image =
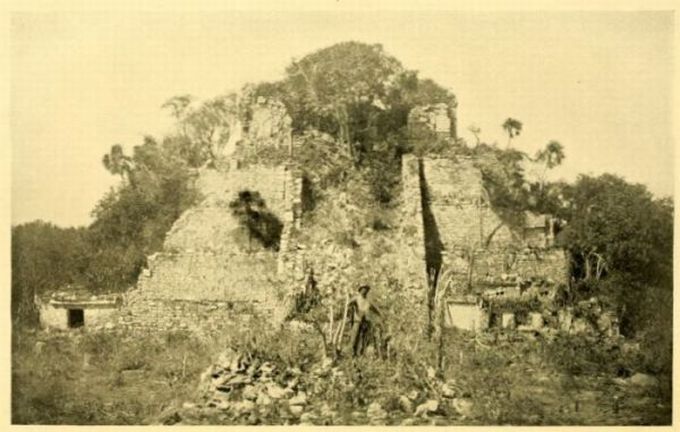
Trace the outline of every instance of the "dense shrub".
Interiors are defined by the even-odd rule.
[[[255,239],[263,246],[268,249],[278,250],[280,244],[281,234],[283,228],[283,224],[274,213],[268,210],[264,200],[257,191],[244,190],[239,192],[236,198],[229,203],[233,215],[237,217],[243,227],[248,231],[249,239]]]

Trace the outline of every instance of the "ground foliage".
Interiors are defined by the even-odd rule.
[[[624,346],[603,340],[561,336],[553,339],[533,338],[513,333],[493,332],[480,337],[454,331],[445,332],[445,359],[442,373],[436,373],[431,366],[436,353],[422,339],[398,341],[399,350],[386,360],[375,358],[371,352],[363,358],[340,357],[334,364],[324,360],[312,330],[300,326],[277,329],[251,326],[208,337],[179,332],[164,334],[134,334],[125,332],[52,334],[16,333],[13,341],[12,420],[15,424],[290,424],[343,425],[364,424],[417,425],[651,425],[670,424],[670,380],[650,385],[638,385],[630,376],[639,369],[638,351],[629,352]],[[231,409],[202,409],[207,393],[197,377],[228,348],[256,362],[270,362],[279,370],[295,377],[295,388],[308,396],[303,413],[292,413],[285,402],[235,411]],[[416,414],[416,407],[437,401],[437,409]]]

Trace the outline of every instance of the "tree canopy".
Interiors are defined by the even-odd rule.
[[[576,261],[576,275],[588,279],[601,277],[605,273],[613,271],[623,272],[633,279],[660,282],[660,278],[671,276],[672,261],[672,229],[673,207],[670,200],[655,200],[644,185],[626,183],[622,178],[609,174],[596,177],[581,175],[575,183],[564,190],[566,206],[564,215],[568,222],[561,234],[562,244],[570,250]]]

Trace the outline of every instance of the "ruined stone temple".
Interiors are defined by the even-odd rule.
[[[290,117],[282,104],[260,98],[255,104],[251,121],[245,126],[239,122],[227,145],[215,152],[221,160],[213,166],[200,168],[195,184],[203,197],[201,202],[181,215],[167,234],[161,251],[148,257],[148,266],[141,275],[135,288],[129,291],[119,323],[130,327],[159,329],[176,328],[217,329],[237,318],[245,321],[254,316],[265,316],[269,322],[281,322],[286,312],[286,280],[300,280],[299,251],[293,232],[306,230],[301,223],[303,200],[301,175],[291,165],[283,164],[277,166],[244,163],[236,147],[294,149]],[[402,161],[402,193],[400,204],[401,223],[391,231],[400,246],[394,266],[404,292],[425,315],[428,292],[428,268],[438,268],[440,277],[457,287],[472,286],[475,290],[510,289],[518,278],[541,280],[553,285],[567,282],[567,260],[563,251],[554,247],[551,240],[552,231],[549,219],[539,215],[529,215],[527,226],[511,228],[504,224],[491,206],[483,185],[481,172],[470,157],[460,156],[419,158],[408,154]],[[258,191],[271,211],[284,224],[278,251],[261,248],[252,249],[228,204],[242,190]],[[454,144],[456,136],[455,107],[438,104],[415,108],[409,117],[409,125],[424,125]]]

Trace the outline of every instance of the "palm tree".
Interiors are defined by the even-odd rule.
[[[103,157],[102,162],[105,168],[113,175],[120,175],[122,180],[125,181],[126,177],[130,181],[130,174],[132,170],[132,162],[130,157],[125,155],[120,144],[116,144],[111,147],[110,152]]]
[[[563,145],[555,140],[551,140],[543,150],[539,150],[536,154],[533,162],[543,163],[543,170],[540,179],[540,192],[543,193],[545,189],[546,177],[546,173],[548,169],[551,169],[561,164],[565,157]]]
[[[474,124],[472,124],[468,126],[468,130],[473,134],[476,140],[476,143],[477,147],[480,143],[480,140],[479,135],[481,132],[481,128],[478,126]]]
[[[561,143],[555,140],[552,140],[547,144],[545,149],[538,152],[535,159],[536,161],[544,163],[547,169],[551,169],[561,164],[565,157],[564,153],[564,149]]]
[[[510,146],[511,139],[519,135],[522,129],[522,123],[518,120],[511,118],[507,118],[503,124],[502,123],[502,127],[508,135],[508,142],[506,148]]]

